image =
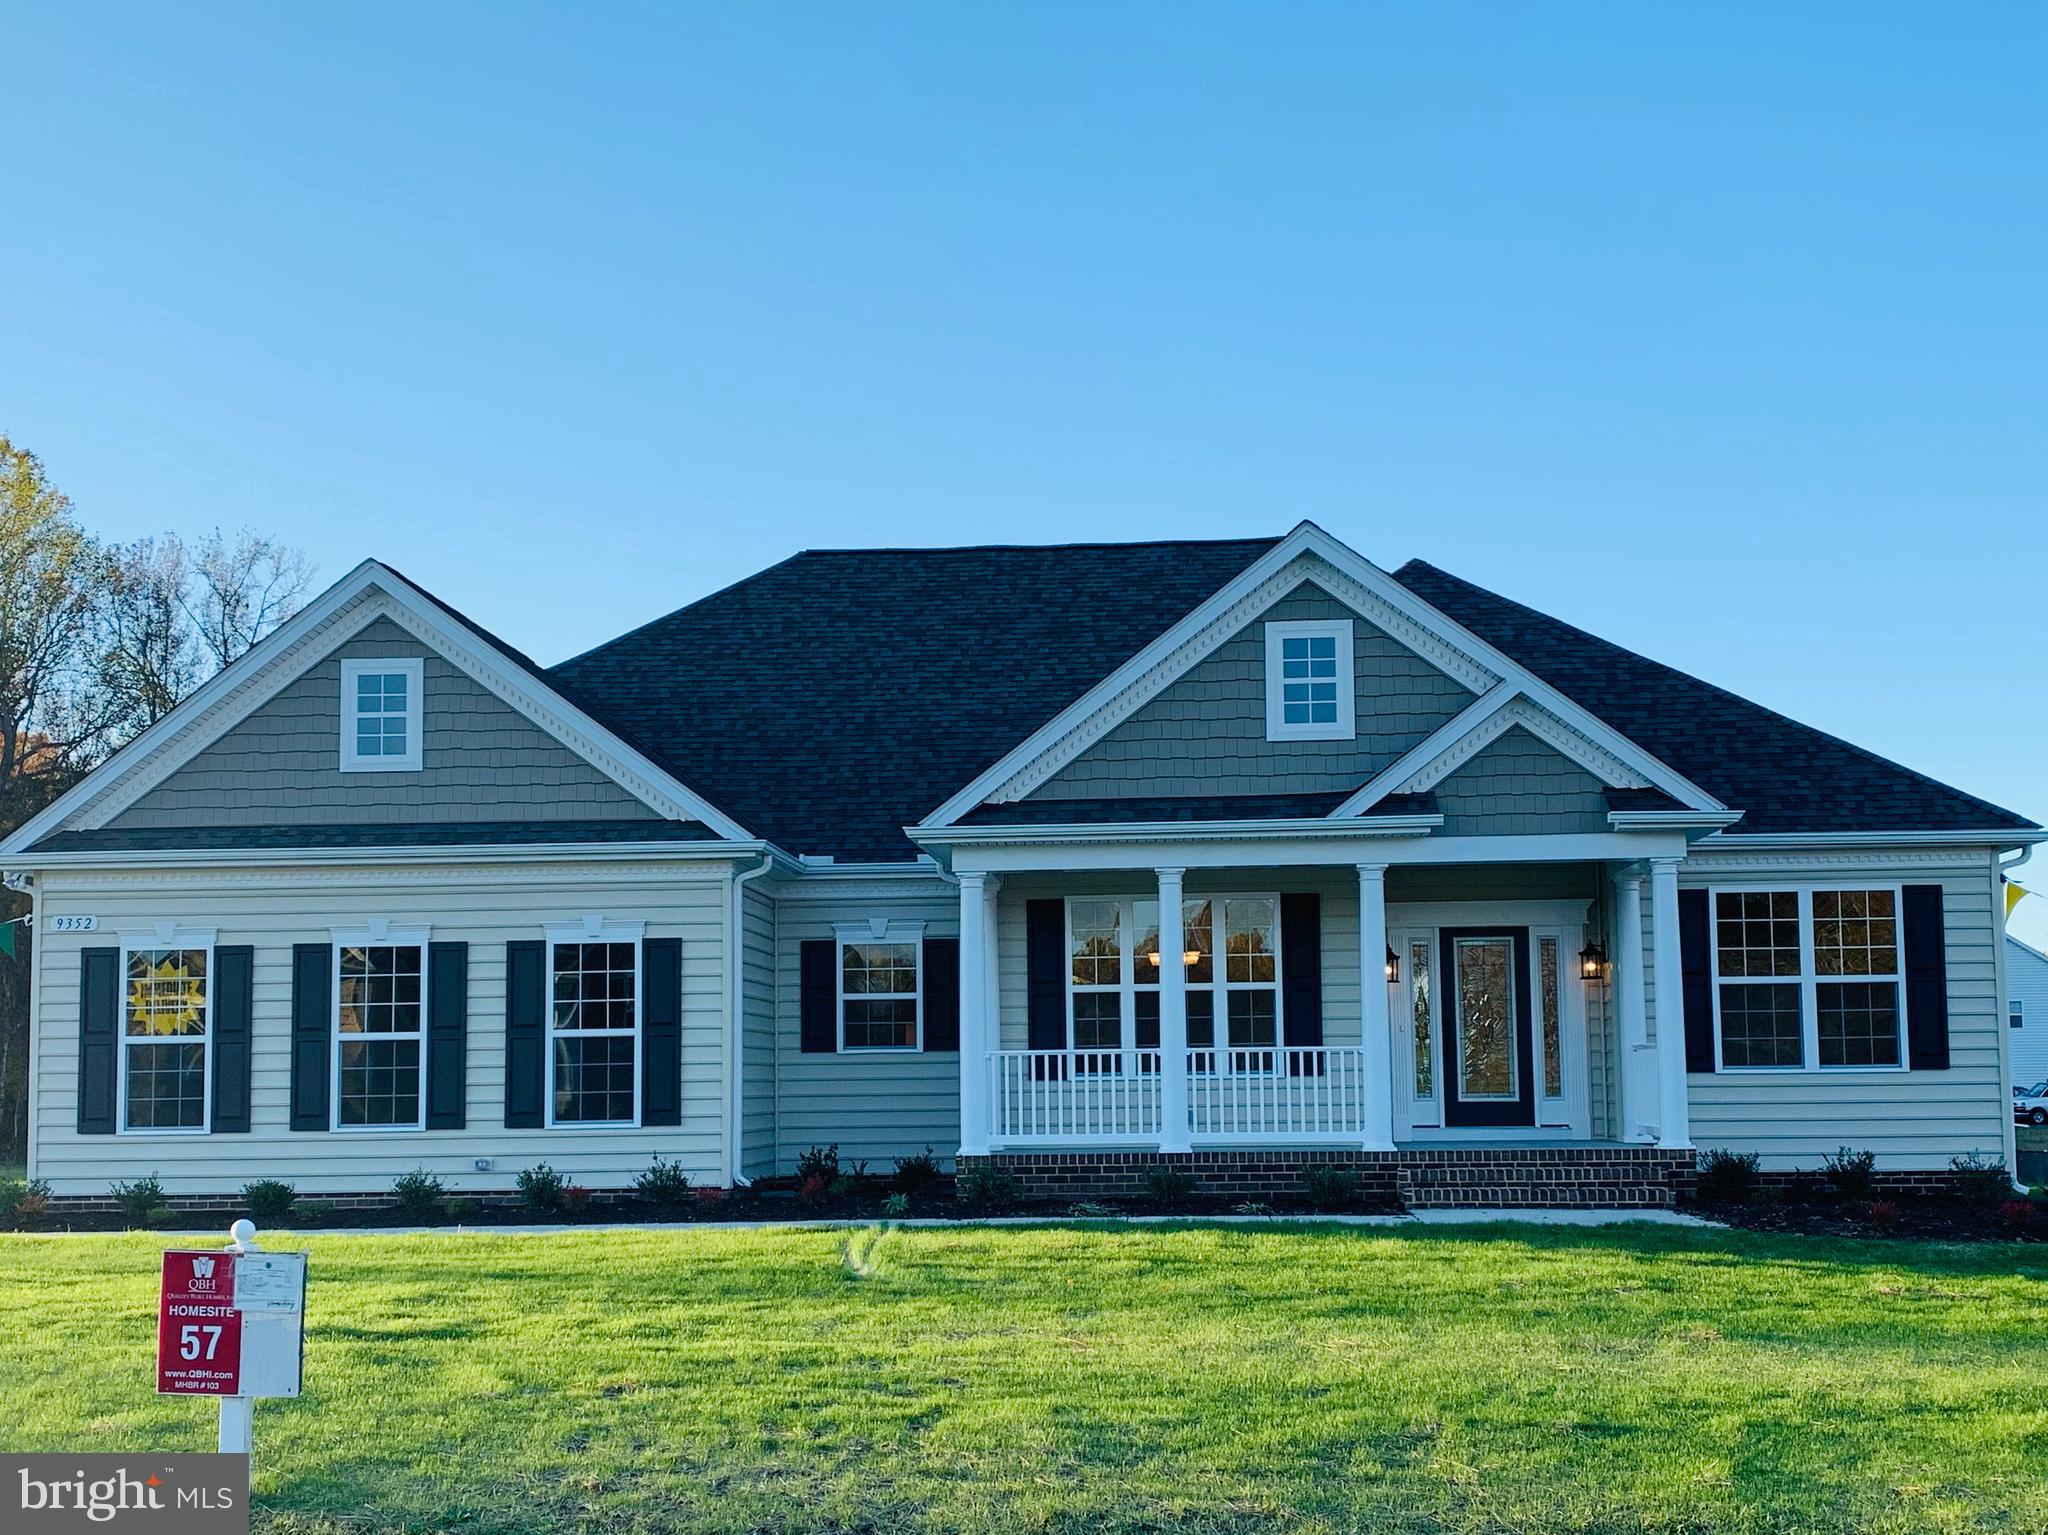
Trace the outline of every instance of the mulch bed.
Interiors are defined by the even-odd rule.
[[[1953,1198],[1903,1197],[1889,1200],[1801,1199],[1754,1195],[1743,1201],[1689,1201],[1684,1207],[1692,1213],[1746,1230],[1839,1238],[1870,1238],[1952,1242],[2048,1242],[2048,1199],[2015,1197],[1997,1204]]]

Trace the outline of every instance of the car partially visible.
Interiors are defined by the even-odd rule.
[[[2048,1126],[2048,1081],[2041,1081],[2028,1087],[2014,1087],[2014,1115],[2016,1124],[2035,1126]]]

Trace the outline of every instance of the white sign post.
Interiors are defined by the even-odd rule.
[[[297,1397],[302,1385],[304,1303],[307,1256],[303,1253],[265,1253],[257,1244],[254,1224],[245,1219],[233,1223],[226,1253],[171,1251],[164,1254],[159,1336],[158,1391],[215,1396],[219,1403],[219,1448],[222,1453],[252,1453],[253,1403],[257,1397]]]

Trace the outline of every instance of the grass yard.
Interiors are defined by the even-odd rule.
[[[945,1531],[2038,1531],[2048,1526],[2048,1249],[1819,1241],[1661,1227],[1387,1229],[1196,1226],[790,1231],[313,1238],[306,1397],[258,1408],[258,1527],[274,1532]],[[212,1405],[152,1396],[155,1258],[163,1237],[0,1237],[0,1449],[210,1449]]]

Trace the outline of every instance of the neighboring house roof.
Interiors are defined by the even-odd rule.
[[[345,847],[415,847],[715,841],[712,830],[694,822],[639,820],[612,821],[555,821],[277,825],[121,828],[57,832],[38,841],[33,851],[47,853],[188,850],[263,849],[289,850]]]
[[[915,855],[903,831],[1177,621],[1279,540],[806,552],[552,669],[548,680],[593,705],[664,765],[750,829],[789,851],[857,860],[900,860]]]
[[[1723,835],[1799,832],[2035,829],[2033,822],[1743,698],[1646,658],[1417,560],[1392,572],[1397,581],[1744,815]]]

